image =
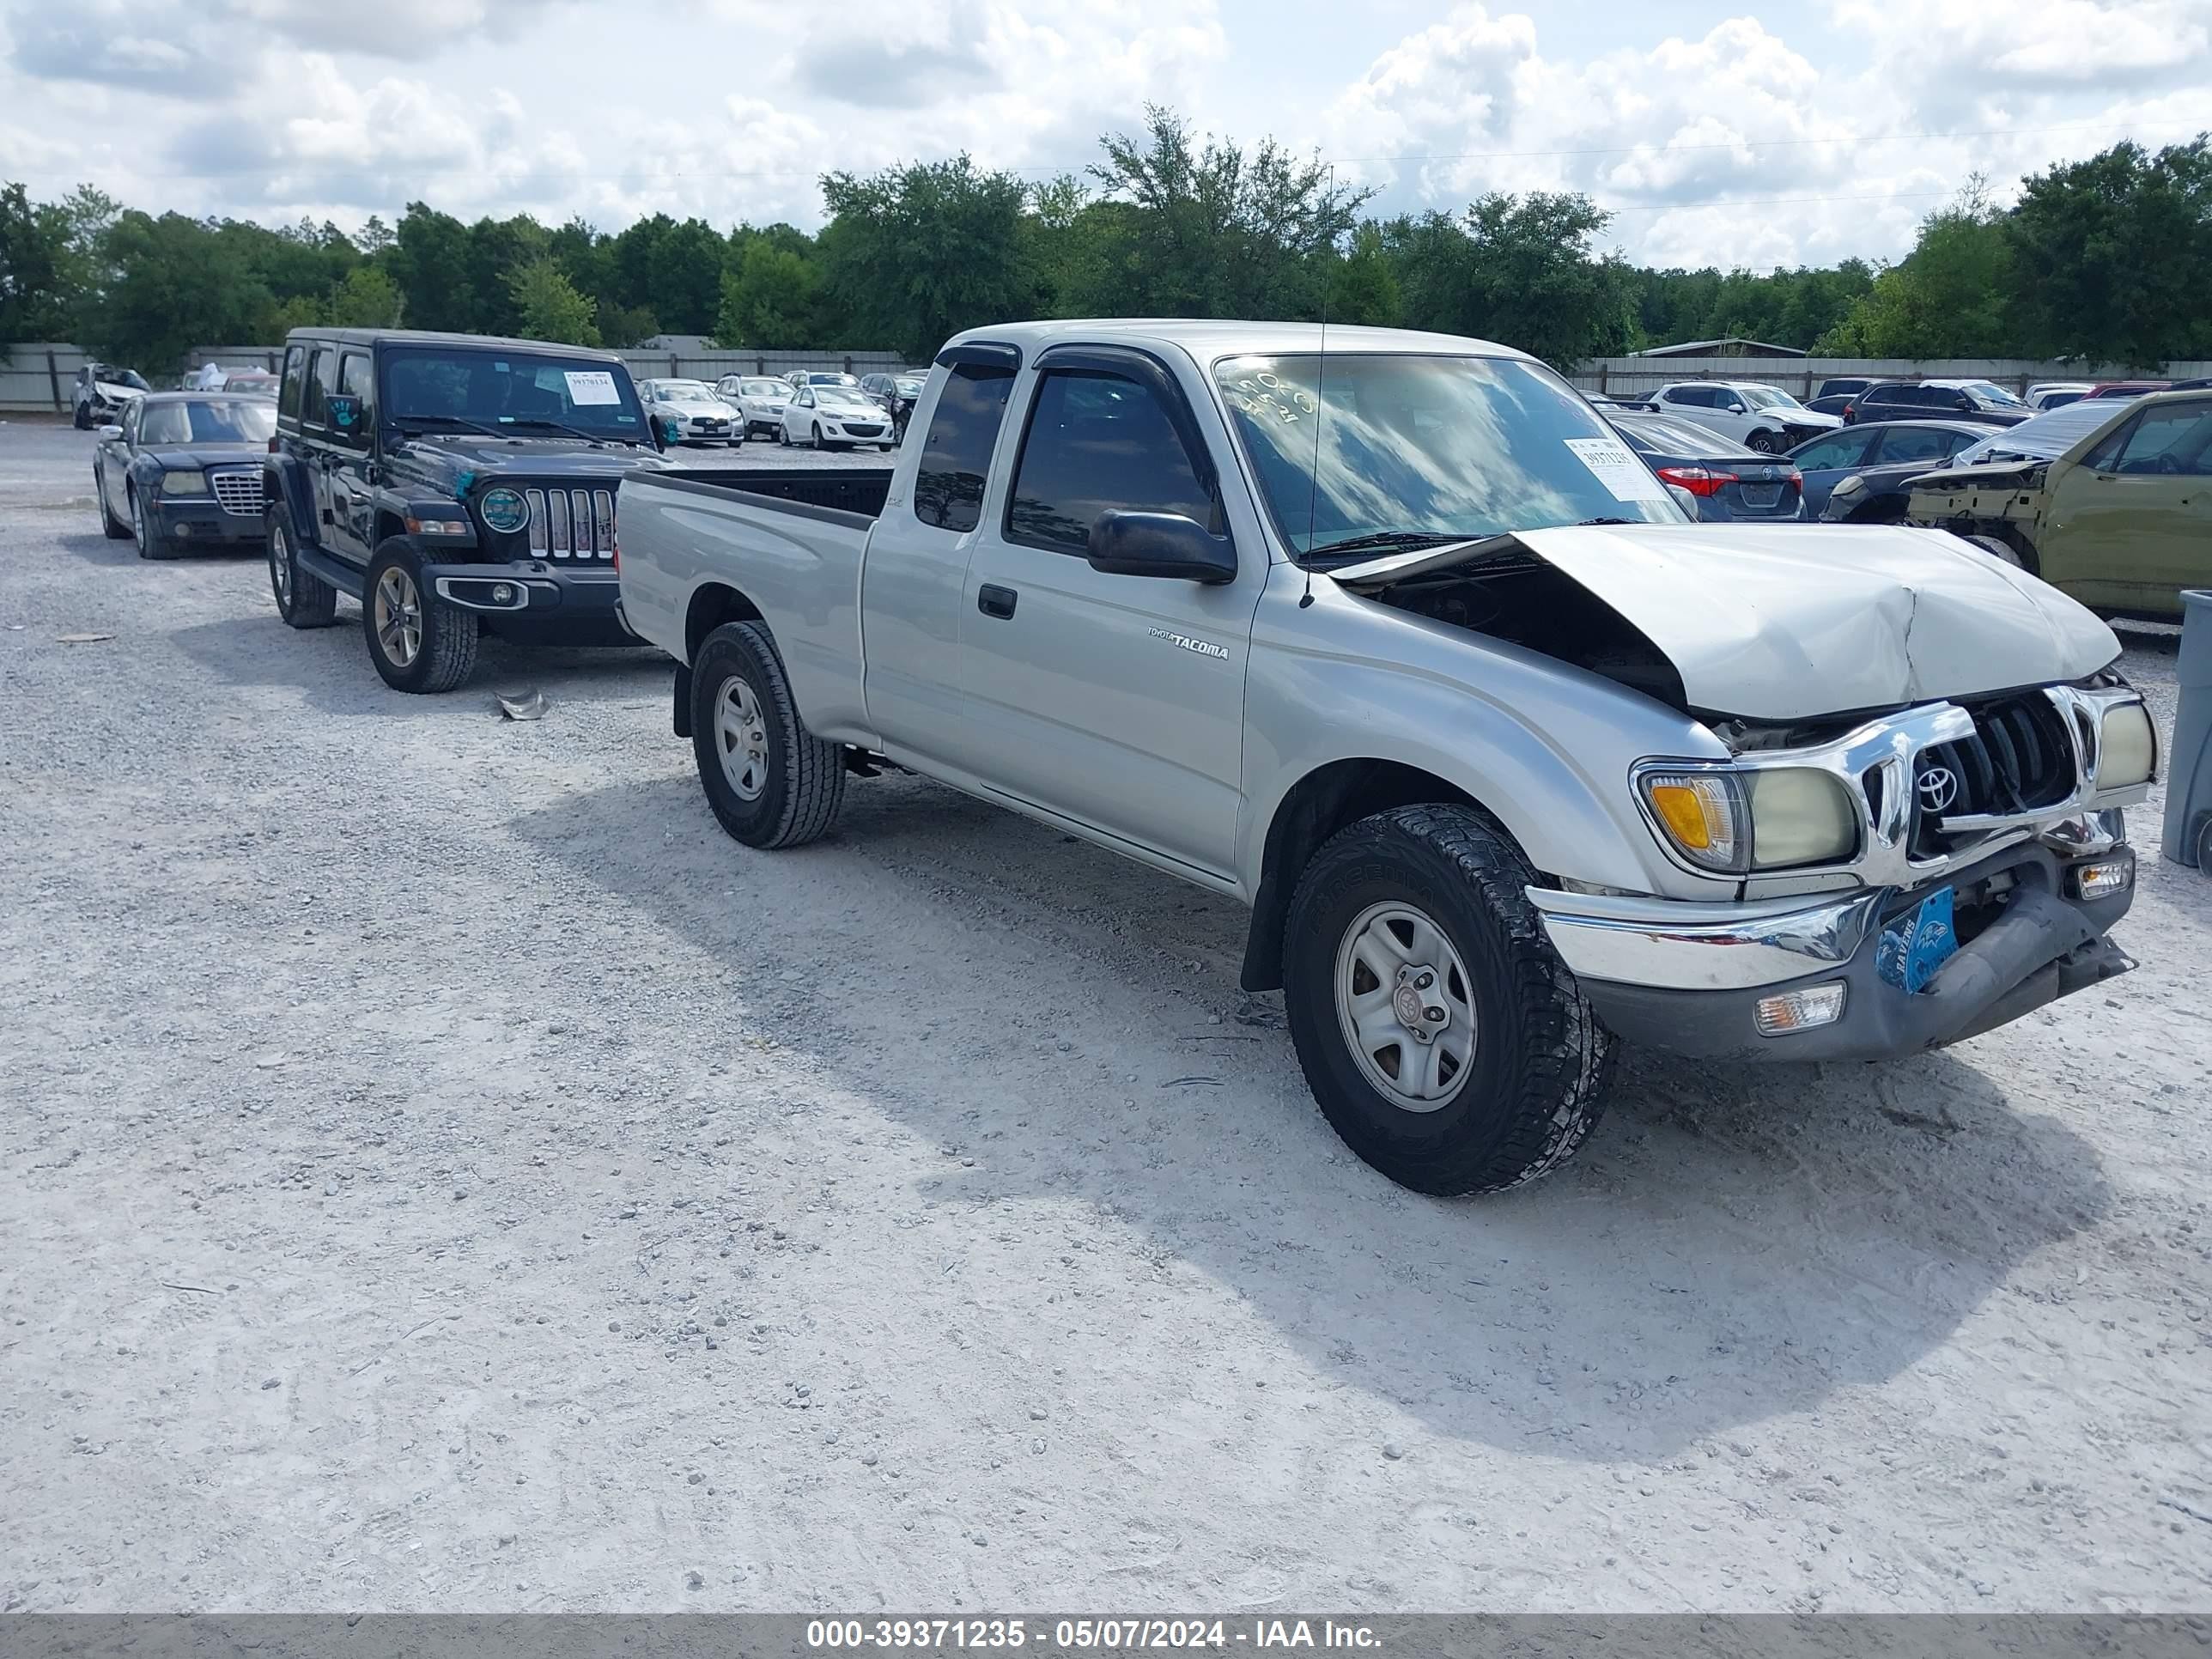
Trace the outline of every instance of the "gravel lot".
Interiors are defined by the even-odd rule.
[[[2124,939],[2142,969],[1954,1051],[1903,1064],[1754,1070],[1632,1057],[1607,1120],[1566,1171],[1496,1200],[1432,1202],[1395,1190],[1341,1150],[1308,1099],[1273,1001],[1239,1003],[1241,912],[1058,835],[908,778],[857,787],[835,836],[799,854],[751,855],[720,834],[667,720],[667,665],[647,653],[486,653],[471,686],[440,700],[386,691],[352,625],[302,635],[280,626],[257,561],[144,564],[97,528],[88,434],[15,421],[0,447],[0,1589],[9,1609],[1814,1610],[2203,1609],[2212,1599],[2212,1206],[2207,1197],[2212,882],[2151,857]],[[2173,635],[2136,631],[2125,665],[2171,720]],[[494,688],[548,693],[541,723],[503,721]]]

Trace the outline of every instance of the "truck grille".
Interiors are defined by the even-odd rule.
[[[1928,857],[1957,850],[1942,827],[1945,818],[1968,816],[2014,814],[2059,805],[2072,797],[2078,785],[2076,740],[2060,707],[2046,696],[2033,693],[1966,706],[1975,725],[1972,737],[1924,748],[1915,763],[1915,856]]]
[[[213,471],[210,476],[212,489],[217,501],[225,512],[234,515],[260,518],[264,509],[263,482],[259,471],[231,470]]]
[[[529,511],[528,544],[532,556],[552,559],[612,560],[615,551],[614,493],[610,489],[530,488],[524,491]]]

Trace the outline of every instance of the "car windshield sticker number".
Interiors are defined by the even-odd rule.
[[[1667,501],[1667,492],[1658,478],[1621,441],[1606,438],[1565,439],[1565,443],[1618,501]]]
[[[565,374],[571,402],[577,406],[618,404],[621,399],[612,374],[607,371],[568,371]]]

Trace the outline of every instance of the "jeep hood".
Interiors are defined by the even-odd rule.
[[[1910,526],[1640,525],[1542,529],[1378,559],[1331,573],[1339,584],[1373,598],[1402,587],[1387,601],[1438,616],[1434,579],[1457,575],[1479,583],[1487,567],[1524,576],[1538,561],[1572,584],[1559,594],[1500,584],[1487,609],[1494,616],[1520,592],[1548,604],[1581,593],[1604,608],[1585,620],[1552,613],[1534,641],[1510,619],[1481,629],[1574,662],[1577,639],[1606,637],[1616,650],[1622,622],[1665,658],[1691,710],[1779,722],[2084,678],[2119,656],[2116,635],[2088,611],[2049,586],[1944,532]],[[1613,674],[1601,659],[1579,665]]]

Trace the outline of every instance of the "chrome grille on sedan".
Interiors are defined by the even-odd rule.
[[[527,543],[532,556],[551,559],[612,560],[615,551],[614,494],[610,489],[528,488],[523,492],[528,507]]]
[[[210,472],[210,481],[215,497],[226,513],[259,519],[264,510],[263,481],[259,471],[234,470]]]

